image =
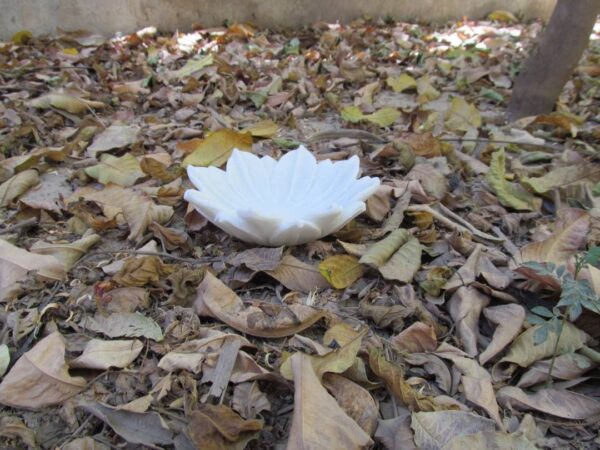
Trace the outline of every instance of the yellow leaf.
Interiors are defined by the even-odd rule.
[[[183,160],[182,165],[185,169],[188,165],[197,166],[204,166],[202,167],[213,166],[220,167],[227,161],[234,148],[244,151],[251,151],[252,145],[252,135],[248,132],[242,133],[229,129],[222,129],[215,132],[208,137],[200,141],[194,150]]]
[[[359,260],[360,263],[369,265],[379,270],[385,279],[392,280],[396,280],[407,283],[411,281],[421,265],[421,257],[422,249],[418,240],[409,234],[407,230],[400,229],[393,232],[387,237],[369,247],[363,256]]]
[[[353,284],[357,279],[361,277],[364,272],[363,268],[359,263],[356,257],[349,255],[335,255],[326,259],[319,264],[319,271],[335,289],[343,289]]]
[[[364,119],[368,121],[376,124],[382,127],[386,127],[391,125],[402,115],[397,109],[390,107],[385,107],[371,114],[365,115]]]
[[[119,158],[109,154],[104,154],[99,164],[85,169],[86,174],[93,178],[97,179],[100,183],[105,184],[113,183],[122,186],[131,186],[140,178],[144,176],[136,157],[128,153]]]
[[[21,45],[26,43],[31,40],[33,36],[31,32],[27,30],[21,30],[17,32],[12,36],[11,40],[14,44]]]
[[[213,64],[214,59],[212,54],[209,54],[199,59],[191,59],[187,61],[185,65],[181,68],[175,71],[170,72],[170,77],[173,78],[181,79],[189,76],[208,66]]]
[[[264,120],[255,123],[243,129],[244,132],[249,132],[252,136],[257,137],[269,138],[275,135],[279,131],[279,126],[274,122],[270,120]]]
[[[428,75],[425,75],[417,80],[418,103],[422,104],[431,101],[435,100],[441,96],[441,93],[431,85]]]
[[[411,76],[403,72],[399,77],[393,77],[387,78],[386,82],[388,86],[392,88],[394,92],[402,92],[408,89],[415,88],[417,87],[417,83],[415,79]]]
[[[496,10],[487,15],[488,20],[501,22],[508,23],[515,23],[519,21],[511,12],[504,10]]]
[[[71,56],[75,56],[79,54],[79,51],[75,48],[66,48],[61,51],[65,54]]]
[[[398,366],[386,360],[382,350],[372,348],[369,352],[369,365],[375,374],[382,379],[383,379],[386,385],[398,400],[405,406],[413,412],[424,411],[437,411],[451,409],[456,409],[454,405],[445,406],[436,404],[433,398],[422,394],[408,383],[404,378],[404,373],[400,366]]]
[[[32,245],[30,249],[32,253],[52,256],[62,263],[67,271],[71,269],[75,263],[77,261],[88,252],[88,250],[100,241],[101,237],[96,234],[91,234],[71,243],[65,244],[50,244],[42,242],[37,242]]]
[[[505,206],[511,207],[518,210],[538,210],[541,205],[541,199],[537,199],[530,193],[523,188],[520,184],[508,182],[505,178],[506,171],[505,166],[505,154],[503,148],[492,154],[492,160],[490,164],[490,169],[486,176],[486,180],[492,189],[496,194],[501,203]]]
[[[37,170],[31,169],[16,174],[0,185],[0,207],[8,206],[13,201],[26,192],[32,187],[39,183],[39,178]]]
[[[445,123],[446,127],[455,131],[464,131],[466,132],[480,127],[482,123],[480,113],[474,105],[468,103],[461,97],[453,97],[450,107],[447,113],[447,117]]]
[[[64,110],[73,114],[80,114],[94,108],[102,109],[106,106],[104,103],[80,98],[66,93],[50,93],[34,99],[27,104],[32,107],[42,109],[53,107]]]
[[[342,119],[352,123],[356,123],[363,119],[364,115],[357,106],[349,106],[341,109],[341,115]]]

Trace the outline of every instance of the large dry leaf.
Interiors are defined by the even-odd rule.
[[[322,311],[302,304],[276,305],[260,301],[247,307],[236,294],[208,271],[198,288],[198,293],[194,307],[199,315],[206,315],[216,318],[237,330],[254,336],[265,337],[281,337],[293,335],[311,326],[325,315]]]
[[[448,308],[451,316],[457,328],[457,333],[467,354],[474,357],[478,354],[477,344],[479,336],[479,319],[481,312],[489,303],[490,298],[472,286],[464,287],[458,288],[451,298],[448,304]]]
[[[310,360],[313,366],[315,373],[319,379],[326,373],[342,373],[349,369],[354,365],[361,346],[362,339],[368,330],[364,329],[360,332],[355,333],[351,340],[347,342],[339,342],[340,347],[323,355],[315,355],[307,356]],[[281,364],[279,369],[281,374],[286,378],[291,380],[293,377],[292,360],[289,358]],[[323,341],[327,344],[330,342]]]
[[[537,199],[529,192],[524,189],[520,184],[508,182],[505,178],[506,173],[505,162],[505,155],[503,147],[492,155],[492,160],[490,164],[490,169],[486,176],[486,179],[491,188],[498,197],[498,200],[505,206],[520,210],[538,210],[541,205],[541,199]]]
[[[259,432],[263,429],[264,425],[262,421],[254,419],[247,420],[243,419],[229,407],[222,405],[200,404],[197,409],[188,414],[188,434],[191,440],[198,449],[215,450],[242,450],[247,446],[248,442],[258,437]]]
[[[479,356],[479,361],[482,366],[492,358],[503,350],[519,333],[524,323],[526,313],[524,308],[520,305],[514,304],[508,304],[485,308],[483,312],[484,316],[491,322],[497,325],[490,343],[487,347]]]
[[[240,347],[253,347],[246,339],[241,336],[224,333],[218,330],[206,329],[201,330],[202,337],[198,339],[193,339],[178,346],[161,358],[157,366],[169,372],[183,369],[196,374],[202,372],[204,363],[206,359],[220,352],[227,339],[230,341],[236,339],[240,341]]]
[[[488,371],[482,368],[475,360],[465,357],[460,350],[454,348],[448,344],[443,344],[435,354],[442,358],[451,360],[462,374],[461,381],[464,389],[465,397],[470,401],[484,409],[492,419],[494,419],[500,428],[504,426],[500,415],[499,408],[492,383],[492,378]]]
[[[174,212],[172,206],[160,205],[156,205],[148,195],[131,189],[127,189],[113,184],[109,184],[102,189],[98,190],[88,187],[82,188],[75,192],[70,200],[70,203],[81,198],[98,203],[101,207],[105,215],[110,219],[122,215],[129,226],[130,232],[128,239],[140,242],[149,225],[153,222],[164,224],[170,220]]]
[[[111,427],[115,432],[129,443],[144,445],[156,449],[158,445],[168,445],[173,443],[174,433],[166,427],[165,422],[159,414],[154,412],[139,413],[118,409],[100,403],[80,404],[79,406],[95,416]]]
[[[453,439],[459,436],[465,436],[476,433],[486,431],[492,432],[495,431],[495,422],[491,420],[472,413],[460,411],[439,411],[435,412],[423,412],[413,413],[411,425],[415,434],[414,440],[418,448],[422,450],[440,450]]]
[[[64,173],[44,173],[40,178],[40,183],[19,198],[19,203],[25,205],[30,208],[50,211],[56,214],[61,213],[63,199],[71,196],[73,192],[71,187]]]
[[[265,393],[261,391],[257,381],[247,382],[236,384],[232,398],[232,408],[238,412],[244,419],[253,419],[263,411],[271,411],[271,403]]]
[[[446,450],[485,449],[512,450],[535,450],[539,448],[526,438],[523,434],[518,432],[510,434],[496,431],[484,431],[455,437],[442,448]]]
[[[107,106],[104,103],[85,99],[66,92],[55,92],[46,94],[29,101],[28,105],[34,108],[45,109],[53,107],[59,109],[64,110],[72,114],[79,114],[90,111],[92,109],[101,109]]]
[[[378,427],[374,435],[375,440],[382,443],[387,450],[417,450],[413,437],[413,432],[411,428],[411,414],[409,410],[401,407],[395,408],[400,411],[396,417],[389,419],[380,419],[378,423]]]
[[[323,377],[323,385],[333,396],[341,407],[368,435],[373,436],[377,426],[379,412],[379,408],[377,403],[369,392],[358,384],[340,375],[333,373],[326,373]]]
[[[335,255],[325,259],[319,265],[319,271],[335,289],[343,289],[350,286],[359,278],[363,275],[364,269],[361,265],[356,257],[351,255]]]
[[[56,280],[62,280],[66,274],[64,266],[58,260],[51,256],[43,255],[36,255],[0,239],[0,301],[1,301],[19,292],[18,282],[24,279],[28,272],[35,272],[37,276],[43,279]]]
[[[522,262],[533,261],[544,263],[549,262],[557,264],[564,264],[585,244],[590,227],[590,217],[588,213],[582,209],[570,208],[563,208],[557,212],[557,218],[554,231],[551,236],[544,240],[525,245],[520,252],[520,259]]]
[[[102,370],[106,370],[112,367],[125,368],[135,360],[143,348],[142,342],[138,340],[119,340],[105,341],[97,339],[92,339],[86,345],[81,355],[70,363],[70,367],[75,368],[82,368]]]
[[[145,175],[141,169],[137,158],[131,154],[127,153],[119,158],[109,154],[102,155],[99,165],[92,166],[85,169],[86,174],[91,177],[97,179],[100,183],[105,184],[113,183],[122,186],[133,186],[137,180]]]
[[[444,361],[434,354],[428,353],[413,353],[406,356],[405,361],[414,366],[423,366],[426,372],[435,377],[436,382],[441,390],[448,393],[452,390],[452,377],[447,365]]]
[[[180,80],[186,77],[190,76],[204,68],[213,64],[214,60],[213,54],[210,53],[197,59],[189,59],[180,69],[168,72],[168,77],[174,79],[178,79]]]
[[[156,256],[143,256],[135,258],[127,258],[117,274],[112,278],[116,283],[122,286],[131,287],[141,287],[150,284],[158,284],[168,276],[174,273],[176,269],[173,265],[164,264],[160,258]]]
[[[95,245],[100,241],[101,237],[96,234],[91,234],[69,244],[49,244],[42,242],[36,242],[31,247],[31,252],[40,255],[49,255],[55,258],[62,263],[66,271],[69,271],[76,262],[89,251],[89,249]]]
[[[25,193],[31,188],[39,183],[39,179],[38,170],[30,169],[19,173],[13,176],[0,185],[0,207],[4,207],[10,205],[12,202]]]
[[[437,340],[435,330],[433,326],[420,322],[416,322],[398,334],[390,338],[389,342],[397,351],[407,353],[431,352],[435,350],[437,346]]]
[[[139,126],[131,125],[117,125],[113,124],[100,133],[95,136],[93,141],[86,151],[90,157],[96,157],[98,153],[130,146],[139,140],[140,132]]]
[[[220,167],[226,162],[234,149],[245,151],[250,151],[252,148],[252,136],[249,132],[241,133],[228,129],[222,129],[213,133],[203,140],[195,140],[192,151],[182,162],[183,168],[189,165],[196,166],[213,166]]]
[[[396,280],[407,283],[411,281],[421,265],[421,255],[422,249],[418,240],[409,234],[407,230],[400,229],[393,232],[387,237],[369,247],[359,260],[361,264],[366,264],[378,269],[383,276],[389,280]]]
[[[552,170],[543,176],[534,178],[523,178],[522,183],[537,193],[545,193],[553,189],[560,187],[564,187],[572,183],[576,183],[588,181],[597,182],[600,171],[598,165],[587,163],[557,168]]]
[[[404,371],[398,366],[387,361],[381,350],[370,349],[369,354],[369,365],[372,371],[385,382],[387,386],[397,399],[405,406],[412,411],[435,411],[440,410],[453,409],[445,406],[436,404],[435,400],[431,397],[426,396],[411,386],[404,378]]]
[[[282,284],[288,289],[300,292],[307,293],[316,289],[323,289],[330,286],[326,279],[322,275],[317,268],[303,262],[291,255],[285,255],[278,266],[274,270],[264,271],[269,275],[274,278]]]
[[[498,401],[506,408],[514,408],[520,410],[535,410],[558,417],[573,420],[584,420],[600,414],[600,402],[594,398],[569,391],[560,389],[543,389],[532,394],[528,394],[519,388],[511,386],[505,386],[497,392]]]
[[[450,107],[447,112],[445,124],[448,129],[456,131],[462,131],[466,132],[480,127],[482,123],[482,120],[479,112],[475,106],[467,102],[461,97],[454,97],[451,102]]]
[[[85,389],[86,385],[86,380],[80,377],[71,377],[68,372],[68,367],[65,361],[65,342],[59,332],[54,332],[40,341],[30,350],[22,355],[4,378],[0,384],[0,403],[17,408],[36,409],[60,403]]]
[[[145,337],[156,341],[160,341],[164,338],[161,328],[154,320],[139,313],[114,313],[106,316],[98,314],[94,317],[86,317],[81,321],[80,325],[87,329],[103,334],[111,338],[120,337]]]
[[[304,450],[321,448],[335,450],[343,450],[362,449],[372,444],[370,437],[354,420],[347,415],[334,399],[327,392],[320,382],[308,357],[300,353],[296,353],[291,358],[295,389],[294,398],[294,411],[287,450]]]
[[[550,367],[552,364],[552,370],[551,372],[552,378],[567,380],[573,380],[578,378],[598,366],[598,362],[593,361],[585,356],[577,353],[567,353],[554,358],[538,361],[528,368],[528,369],[520,378],[517,387],[526,388],[547,381],[550,373]]]
[[[506,355],[500,360],[499,364],[505,364],[507,363],[516,364],[522,367],[527,367],[539,360],[547,358],[551,356],[556,352],[557,355],[576,351],[586,344],[590,339],[588,335],[569,322],[565,322],[557,346],[556,345],[557,332],[553,329],[549,330],[546,340],[535,346],[535,334],[540,326],[533,326],[522,333],[515,339]]]

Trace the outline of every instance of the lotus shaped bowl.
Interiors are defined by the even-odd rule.
[[[310,151],[301,146],[283,156],[279,161],[267,156],[260,158],[253,154],[235,149],[228,161],[225,171],[212,167],[187,167],[188,177],[198,190],[188,189],[183,196],[198,211],[216,226],[241,240],[267,246],[296,245],[313,241],[336,231],[366,209],[365,200],[376,191],[380,183],[378,178],[365,177],[357,179],[359,172],[359,158],[354,156],[347,160],[336,162],[325,160],[318,163]]]

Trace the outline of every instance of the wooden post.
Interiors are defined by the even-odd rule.
[[[600,10],[600,0],[558,0],[550,20],[539,41],[538,46],[525,62],[515,82],[507,113],[508,120],[512,121],[522,117],[536,115],[551,112],[566,83],[573,72],[588,44],[590,35]]]

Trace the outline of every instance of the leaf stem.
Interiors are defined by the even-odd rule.
[[[546,383],[547,388],[551,386],[552,382],[552,373],[557,355],[558,347],[561,335],[566,321],[565,317],[562,317],[560,324],[560,328],[558,331],[556,340],[553,351],[552,357],[549,368]]]

